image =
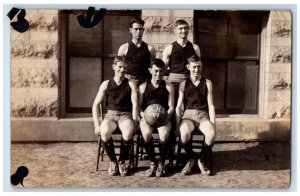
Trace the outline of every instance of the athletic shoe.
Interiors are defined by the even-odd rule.
[[[156,171],[156,177],[161,177],[165,172],[165,168],[163,163],[159,163]]]
[[[119,163],[119,172],[122,177],[123,175],[123,177],[128,175],[128,166],[124,163],[126,162],[123,162]]]
[[[190,159],[187,163],[183,169],[181,173],[184,175],[189,175],[191,173],[192,169],[193,168],[195,164],[195,160],[194,159]]]
[[[146,171],[146,175],[147,177],[151,177],[155,175],[156,170],[157,166],[155,162],[151,162],[150,164],[150,168]]]
[[[118,171],[118,169],[117,162],[110,162],[110,166],[108,172],[110,176],[114,176],[117,175]]]
[[[207,167],[204,161],[201,161],[199,158],[198,160],[198,166],[201,172],[201,174],[206,176],[210,175],[211,172],[210,171]]]

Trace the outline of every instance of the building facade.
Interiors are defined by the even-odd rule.
[[[11,96],[11,141],[96,141],[91,111],[92,104],[101,82],[111,77],[113,73],[111,69],[112,61],[120,45],[131,40],[128,23],[133,17],[141,17],[145,22],[145,28],[143,40],[154,47],[157,52],[157,56],[161,59],[163,49],[169,44],[176,40],[173,23],[178,19],[185,19],[190,25],[189,40],[199,45],[201,52],[201,57],[205,67],[204,76],[212,80],[213,86],[214,101],[216,108],[217,141],[289,141],[291,137],[291,90],[292,60],[291,56],[292,16],[290,12],[286,10],[257,11],[187,10],[109,10],[101,22],[95,27],[91,29],[86,29],[80,26],[77,21],[77,14],[84,14],[84,10],[27,10],[26,18],[30,25],[29,30],[24,33],[19,33],[11,29],[10,37],[11,41],[11,69],[10,76]]]

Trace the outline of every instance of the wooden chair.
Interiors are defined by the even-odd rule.
[[[103,161],[104,159],[105,152],[101,144],[101,135],[98,135],[97,150],[97,154],[96,152],[97,157],[96,162],[96,171],[98,171],[99,167],[99,160]],[[134,151],[134,138],[138,136],[134,135],[133,138],[130,151],[129,154],[129,160],[131,168],[136,168],[138,163],[137,157],[135,162],[134,160],[135,158],[136,157]],[[122,138],[122,134],[118,127],[112,135],[113,140],[115,148],[116,149],[120,149]],[[104,116],[103,116],[105,109],[104,104],[100,104],[100,118],[102,123],[102,121]],[[119,155],[121,154],[118,152],[116,152],[117,157]]]

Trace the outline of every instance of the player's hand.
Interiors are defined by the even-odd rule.
[[[95,127],[95,135],[99,136],[100,134],[100,126],[96,126],[98,127]]]

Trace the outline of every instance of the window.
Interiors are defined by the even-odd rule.
[[[86,11],[72,11],[66,10],[61,12],[61,60],[62,64],[61,75],[66,77],[62,77],[61,101],[62,99],[61,110],[62,115],[72,113],[77,115],[86,113],[91,114],[91,108],[95,97],[101,82],[110,78],[113,76],[112,65],[113,58],[117,55],[117,52],[120,45],[131,40],[131,36],[129,32],[129,23],[131,19],[140,16],[140,11],[107,11],[106,15],[98,25],[93,28],[89,29],[81,27],[77,21],[77,17],[80,13],[85,15]]]
[[[213,84],[214,103],[218,114],[258,114],[258,92],[259,80],[260,58],[260,43],[262,27],[262,22],[266,12],[260,11],[195,11],[195,39],[200,48],[202,59],[204,66],[204,76],[211,80]]]

